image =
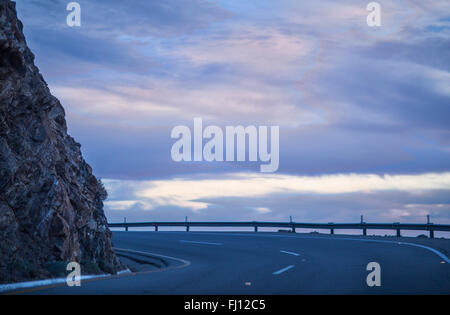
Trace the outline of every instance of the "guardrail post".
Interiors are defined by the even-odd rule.
[[[255,225],[254,228],[254,232],[258,232],[258,226]]]
[[[401,237],[400,229],[396,229],[396,235],[397,237]]]
[[[188,217],[187,215],[185,218],[186,230],[186,232],[189,232]]]
[[[125,231],[128,231],[128,226],[125,226]]]
[[[365,228],[363,228],[363,236],[367,236],[367,229]]]
[[[331,228],[330,230],[330,234],[332,234],[333,236],[334,232],[334,228]]]
[[[430,238],[434,238],[434,231],[432,227],[433,222],[432,224],[430,221],[430,215],[427,215],[427,227],[429,230],[429,236]]]
[[[158,225],[155,225],[155,232],[159,231],[158,230]]]

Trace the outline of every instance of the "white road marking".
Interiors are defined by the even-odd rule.
[[[273,272],[273,275],[278,275],[284,272],[293,268],[294,266],[295,265],[290,265],[277,271]]]
[[[30,281],[4,284],[0,285],[0,293],[22,289],[36,288],[51,285],[66,284],[67,278],[56,278],[54,279],[49,279]],[[111,274],[104,274],[100,275],[90,275],[80,276],[80,280],[82,281],[90,279],[103,278],[107,278],[111,276]]]
[[[220,246],[224,244],[220,243],[208,242],[195,241],[181,240],[179,242],[185,243],[202,244],[209,245],[213,245]]]
[[[288,251],[280,250],[280,252],[296,256],[300,256],[300,254],[293,252]]]
[[[55,282],[44,286],[40,285],[36,287],[32,285],[25,286],[30,288],[24,291],[14,291],[9,293],[17,294],[36,291],[43,290],[54,287],[62,287],[66,282],[66,278],[61,278],[59,279],[51,279],[34,281],[28,282],[24,282],[26,285],[31,283],[55,280]],[[178,266],[162,268],[162,272],[164,270],[176,269],[189,266],[191,263],[189,261],[182,259],[164,255],[153,253],[147,252],[128,249],[118,248],[115,247],[112,249],[117,250],[146,255],[155,256],[176,260],[184,264]],[[128,268],[124,270],[119,271],[117,275],[106,274],[102,275],[86,276],[81,276],[81,280],[100,280],[104,279],[106,280],[114,278],[118,276],[133,276],[139,274],[144,274],[156,271],[131,272]],[[1,289],[0,292],[3,293]]]
[[[430,251],[434,253],[440,257],[445,261],[448,263],[450,263],[450,259],[447,256],[440,252],[430,247],[423,245],[421,245],[413,243],[406,243],[402,242],[399,244],[404,244],[406,245],[418,247],[429,250]]]
[[[327,239],[347,241],[369,242],[374,243],[381,243],[403,245],[412,246],[421,248],[429,251],[435,254],[446,262],[450,264],[450,259],[446,255],[442,253],[437,250],[427,246],[414,243],[383,240],[373,239],[354,238],[348,237],[341,237],[343,238],[324,236],[325,237],[305,236],[304,235],[300,236],[274,235],[261,234],[255,235],[258,233],[250,233],[246,234],[242,233],[229,233],[228,235],[240,236],[253,237],[262,237],[291,238],[314,239],[326,240]],[[211,232],[204,232],[203,235],[207,234],[212,235],[222,235],[217,233]]]
[[[191,263],[188,261],[183,259],[165,255],[154,253],[152,252],[140,251],[128,249],[114,247],[114,249],[116,249],[120,251],[122,251],[139,254],[145,255],[156,256],[163,258],[165,258],[175,260],[180,262],[184,265],[182,266],[189,266]],[[168,269],[170,268],[166,268],[164,269]]]

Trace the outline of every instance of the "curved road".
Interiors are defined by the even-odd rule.
[[[69,287],[64,285],[34,290],[28,293],[39,294],[294,294],[450,294],[450,260],[439,252],[434,252],[430,249],[399,243],[395,240],[321,235],[270,233],[222,232],[133,232],[114,232],[114,247],[169,256],[182,260],[171,260],[172,266],[166,270],[143,273],[82,282],[81,287]],[[369,287],[366,283],[366,278],[370,271],[366,271],[366,267],[369,262],[378,262],[381,267],[381,287]],[[403,238],[402,242],[412,242]]]

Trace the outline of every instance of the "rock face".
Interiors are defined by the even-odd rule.
[[[98,272],[115,273],[121,266],[112,249],[111,236],[103,210],[103,200],[107,196],[103,186],[92,173],[91,167],[85,162],[81,154],[80,146],[67,132],[64,109],[56,98],[50,94],[46,83],[34,63],[34,56],[27,46],[22,30],[22,24],[17,18],[15,3],[8,0],[0,0],[0,283],[48,277],[52,276],[56,266],[65,266],[64,262],[77,261],[86,266]]]

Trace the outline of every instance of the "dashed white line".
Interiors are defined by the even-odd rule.
[[[288,251],[280,250],[280,252],[296,256],[300,256],[300,254],[298,253]]]
[[[195,241],[181,240],[178,242],[186,243],[201,244],[210,245],[214,245],[219,246],[224,244],[220,243],[208,242]]]
[[[294,238],[298,237],[300,239],[313,239],[326,240],[328,239],[346,241],[355,241],[362,242],[381,243],[402,245],[413,246],[425,249],[435,254],[446,262],[450,264],[450,258],[445,255],[437,250],[427,246],[414,243],[406,242],[391,241],[387,240],[369,239],[358,238],[342,237],[326,237],[304,236],[305,235],[299,236],[275,235],[271,235],[261,234],[257,235],[257,233],[250,234],[250,233],[246,234],[242,233],[229,233],[228,235],[240,236],[253,237],[267,237],[272,238],[270,237],[283,238]],[[220,235],[220,234],[212,232],[204,232],[203,235]]]
[[[277,271],[273,272],[273,275],[278,275],[284,272],[293,268],[294,266],[295,265],[290,265]]]

